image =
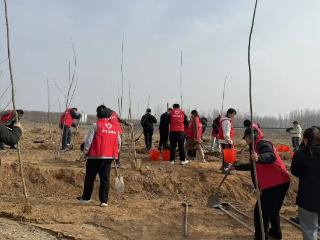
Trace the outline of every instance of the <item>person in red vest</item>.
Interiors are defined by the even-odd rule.
[[[86,173],[84,184],[84,188],[82,196],[77,198],[81,204],[86,204],[90,202],[96,175],[99,174],[100,181],[99,198],[101,207],[108,207],[108,197],[110,181],[110,175],[111,165],[114,160],[118,158],[118,147],[119,125],[111,119],[112,112],[110,112],[104,105],[100,105],[97,109],[97,121],[91,127],[85,141],[83,153],[87,156]]]
[[[222,150],[225,149],[229,149],[233,147],[234,141],[234,117],[235,117],[237,113],[235,109],[231,108],[230,107],[227,111],[227,112],[225,117],[221,117],[220,121],[219,132],[219,142],[221,145]],[[224,174],[228,171],[229,164],[224,161],[224,157],[223,155],[221,169]]]
[[[281,239],[282,237],[280,222],[280,210],[289,187],[290,183],[289,173],[287,172],[286,167],[272,143],[262,138],[256,129],[254,129],[254,140],[252,137],[252,128],[246,128],[243,139],[244,139],[249,147],[249,149],[251,160],[256,162],[256,170],[258,182],[258,187],[261,193],[261,204],[266,240],[269,236],[276,239]],[[262,237],[259,216],[259,212],[257,202],[254,209],[255,240],[262,239]],[[250,163],[235,163],[235,169],[241,171],[249,170],[251,171],[252,181],[254,182],[253,168],[250,161]],[[271,229],[268,228],[271,223]]]
[[[116,163],[119,168],[121,166],[120,157],[120,152],[122,141],[121,142],[121,137],[123,133],[123,128],[122,130],[121,124],[132,127],[133,125],[134,124],[130,123],[125,120],[120,118],[117,113],[109,108],[107,108],[107,111],[112,114],[111,115],[108,119],[112,122],[112,124],[117,126],[118,129],[119,127],[118,144],[119,154],[117,160],[116,158]]]
[[[15,120],[14,111],[12,110],[8,110],[0,113],[0,122],[4,124],[7,128],[12,129],[16,121]],[[17,109],[16,111],[18,115],[18,119],[20,119],[23,117],[24,111],[21,109]],[[4,150],[4,142],[0,141],[0,150]],[[14,145],[10,145],[11,147],[11,149],[16,149],[15,144]]]
[[[197,151],[200,155],[202,162],[206,162],[204,153],[201,145],[202,141],[203,128],[202,123],[199,116],[198,112],[195,110],[194,109],[191,113],[191,120],[189,125],[189,129],[187,137],[186,148],[189,152],[190,149],[192,154],[193,151]]]
[[[251,127],[255,129],[255,131],[256,129],[258,133],[258,137],[263,138],[264,136],[264,134],[258,123],[255,123],[251,124],[251,121],[249,119],[245,119],[247,120],[244,120],[243,124],[245,128],[249,128]]]
[[[74,123],[74,119],[79,119],[81,118],[81,114],[77,112],[77,108],[67,108],[60,118],[60,124],[59,122],[60,129],[64,130],[63,131],[62,140],[62,145],[61,150],[69,150],[69,148],[71,144],[72,133],[71,132],[71,127],[76,127],[76,125]]]
[[[221,116],[220,114],[213,120],[212,125],[212,132],[211,147],[211,151],[214,152],[221,152],[221,149],[218,138],[219,138],[219,131]]]
[[[176,149],[178,145],[179,153],[179,157],[182,165],[183,165],[189,162],[186,159],[184,146],[185,138],[185,126],[188,126],[188,120],[184,112],[180,109],[180,105],[178,104],[173,104],[173,109],[170,114],[169,128],[170,154],[170,163],[172,164],[176,163],[175,162]]]

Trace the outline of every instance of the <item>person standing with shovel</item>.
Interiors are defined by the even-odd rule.
[[[100,181],[99,198],[101,207],[108,207],[108,198],[110,179],[110,173],[112,162],[118,158],[118,140],[119,128],[117,124],[113,124],[111,120],[109,119],[112,113],[103,105],[101,105],[96,109],[98,121],[92,125],[85,141],[82,159],[87,155],[86,174],[84,184],[84,190],[82,196],[77,198],[81,204],[86,204],[90,202],[96,175],[99,174]]]
[[[256,161],[256,168],[259,192],[261,193],[261,205],[263,218],[264,228],[266,235],[265,239],[268,239],[269,236],[278,239],[282,239],[282,236],[280,224],[280,210],[282,206],[284,198],[289,187],[290,183],[289,173],[288,173],[284,164],[272,143],[263,139],[259,134],[257,130],[254,130],[252,135],[252,128],[246,128],[243,138],[249,147],[249,149],[252,161]],[[259,240],[262,239],[261,229],[259,215],[258,205],[256,203],[254,210],[255,240]],[[253,181],[254,183],[253,167],[251,163],[235,163],[235,169],[242,171],[250,170]],[[269,224],[271,224],[271,228],[269,230]],[[254,145],[254,150],[252,149],[252,145]],[[253,135],[255,139],[251,139]]]

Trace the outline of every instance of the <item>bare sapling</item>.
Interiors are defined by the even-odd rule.
[[[77,88],[78,80],[76,77],[77,59],[77,57],[75,49],[73,42],[71,42],[72,46],[74,62],[73,60],[73,70],[71,75],[71,65],[69,60],[68,65],[68,83],[67,92],[65,93],[59,86],[55,81],[56,86],[59,91],[63,96],[65,100],[65,112],[70,107],[75,94]],[[63,133],[65,129],[65,123],[66,119],[65,117],[62,121],[61,132],[60,138],[57,147],[57,156],[59,156],[61,143],[62,143]]]
[[[10,76],[11,86],[11,94],[14,114],[15,116],[15,120],[16,124],[19,122],[18,115],[16,111],[15,93],[15,89],[13,73],[11,58],[10,41],[9,26],[8,15],[7,6],[7,2],[8,1],[4,0],[5,15],[6,23],[7,43],[7,48],[8,60]],[[25,199],[25,203],[24,212],[31,212],[31,205],[29,199],[28,193],[25,181],[24,174],[23,161],[21,156],[20,145],[18,141],[17,146],[17,151],[19,164],[20,168],[20,172],[23,189],[23,191]]]
[[[255,0],[255,4],[254,9],[252,20],[249,37],[248,48],[248,59],[249,79],[249,91],[250,109],[250,113],[251,123],[253,123],[253,109],[252,88],[252,82],[251,61],[251,41],[252,35],[255,19],[257,4],[258,0]],[[261,228],[262,240],[265,240],[265,233],[263,217],[261,204],[261,200],[260,195],[261,197],[260,190],[258,184],[257,174],[255,161],[250,158],[250,161],[252,165],[253,169],[254,183],[259,212],[260,228]],[[252,143],[252,152],[255,152],[254,143],[254,130],[251,125],[252,138],[253,142]]]
[[[48,124],[50,139],[51,143],[53,141],[52,126],[51,119],[50,104],[50,91],[49,80],[47,77],[47,106],[48,104],[47,112],[47,116]]]
[[[129,154],[129,160],[131,164],[132,169],[135,170],[140,170],[141,168],[141,159],[137,159],[135,143],[134,136],[134,126],[130,124],[129,135],[131,135],[127,138],[130,139]],[[128,120],[131,124],[132,120],[132,106],[131,89],[131,85],[129,81],[129,97],[128,95],[129,101],[129,107],[128,116]]]

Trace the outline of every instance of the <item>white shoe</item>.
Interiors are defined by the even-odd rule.
[[[181,165],[184,165],[189,163],[189,161],[187,160],[183,160],[185,161],[181,161]]]
[[[108,205],[108,203],[102,203],[101,202],[100,207],[107,207]]]
[[[80,204],[87,204],[91,202],[91,200],[85,200],[80,197],[77,198],[77,199]]]
[[[175,161],[170,161],[170,164],[174,165],[175,163]]]
[[[206,160],[204,159],[202,159],[202,163],[206,163]]]

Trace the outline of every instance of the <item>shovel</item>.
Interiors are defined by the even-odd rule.
[[[208,201],[208,207],[213,208],[215,208],[220,205],[220,200],[218,194],[222,185],[230,173],[234,165],[233,163],[229,168],[225,174],[225,175],[219,184],[217,188],[213,194],[209,196]]]
[[[125,193],[124,192],[124,182],[123,177],[119,175],[118,168],[118,167],[115,161],[114,162],[116,174],[115,183],[115,189],[116,193],[121,194]]]

